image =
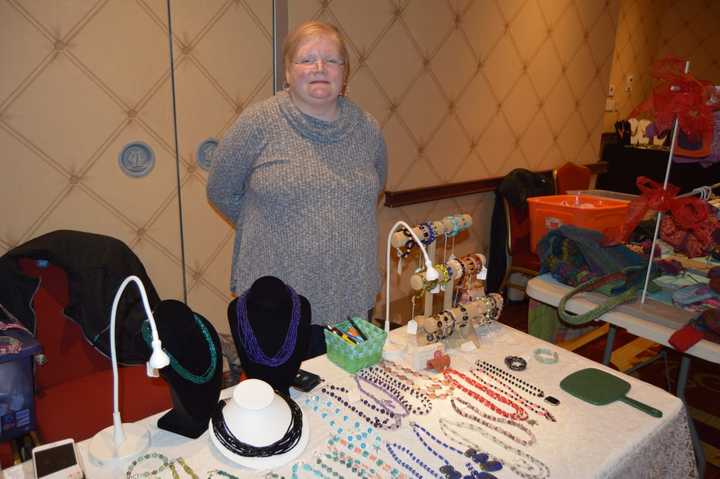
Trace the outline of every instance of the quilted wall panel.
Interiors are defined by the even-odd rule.
[[[651,94],[653,83],[650,71],[655,60],[671,55],[690,61],[690,73],[697,78],[720,85],[720,3],[714,0],[624,0],[620,5],[616,42],[610,79],[610,83],[616,87],[616,111],[605,113],[605,131],[612,131],[615,121],[628,118],[633,109]],[[635,78],[630,92],[624,91],[628,74]]]
[[[188,301],[225,333],[232,230],[208,205],[204,193],[207,175],[197,164],[197,147],[208,138],[219,138],[246,106],[271,95],[271,3],[264,0],[173,0],[173,38],[184,241],[181,245],[176,183],[167,19],[164,0],[80,0],[66,1],[0,0],[0,137],[5,173],[0,180],[0,253],[54,228],[75,228],[112,235],[128,243],[142,259],[163,297],[182,297],[181,246],[186,254]],[[387,188],[394,190],[503,175],[514,168],[549,169],[569,160],[584,163],[596,161],[603,122],[604,101],[613,60],[614,37],[623,0],[366,0],[290,0],[290,26],[314,17],[337,23],[349,42],[353,67],[349,96],[379,118],[391,153]],[[455,245],[456,253],[487,252],[492,195],[484,194],[393,209],[380,207],[379,267],[384,271],[385,235],[397,218],[414,223],[463,211],[474,215],[472,233]],[[129,178],[118,169],[118,153],[130,141],[143,141],[155,152],[156,165],[147,177]],[[407,295],[407,280],[393,276],[393,299]]]

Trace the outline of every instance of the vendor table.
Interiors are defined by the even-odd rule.
[[[682,401],[662,390],[504,325],[495,323],[478,329],[480,348],[472,352],[450,351],[453,368],[466,374],[478,359],[505,369],[504,358],[508,355],[519,356],[527,360],[527,369],[511,374],[561,401],[559,405],[553,406],[536,398],[558,421],[552,422],[541,416],[530,415],[537,420],[537,425],[522,424],[537,438],[533,445],[519,446],[513,442],[514,449],[543,463],[549,468],[549,474],[538,473],[523,477],[584,478],[616,478],[697,477],[686,411]],[[297,477],[332,477],[327,471],[318,469],[316,460],[329,450],[328,442],[337,432],[338,422],[347,429],[334,438],[337,450],[344,451],[342,439],[355,428],[365,430],[369,425],[320,390],[330,384],[351,388],[344,400],[354,404],[362,397],[350,375],[322,356],[305,362],[302,367],[323,376],[324,382],[310,393],[293,392],[293,397],[303,409],[305,419],[310,422],[310,442],[296,465]],[[430,414],[404,417],[400,428],[393,431],[377,428],[373,431],[382,437],[376,450],[383,461],[406,477],[414,476],[394,462],[385,445],[393,442],[396,453],[404,447],[436,470],[443,464],[418,440],[411,427],[413,421],[447,443],[453,445],[453,440],[442,434],[439,424],[440,417],[456,421],[464,420],[451,409],[451,398],[473,400],[457,388],[449,398],[433,399]],[[150,453],[158,453],[173,459],[180,458],[201,478],[207,478],[211,470],[220,470],[237,477],[264,477],[267,472],[251,471],[236,465],[224,457],[211,443],[207,432],[197,439],[191,440],[159,429],[155,426],[158,415],[144,419],[152,434]],[[629,396],[661,410],[664,417],[655,418],[619,401],[603,406],[594,406],[564,392],[559,386],[560,380],[572,372],[589,367],[598,367],[622,378],[631,384]],[[97,467],[88,456],[88,440],[78,443],[87,477],[126,477],[128,463],[120,464],[113,469]],[[463,431],[482,450],[511,461],[520,459],[507,448],[500,447],[483,434]],[[559,362],[546,365],[533,358],[535,348],[546,348],[558,353]],[[469,460],[429,441],[425,438],[461,471]],[[25,464],[6,471],[6,478],[32,478],[32,464]],[[522,478],[506,464],[503,469],[494,473],[497,478]],[[394,342],[408,341],[404,328],[391,332]],[[329,463],[343,477],[359,476],[338,464]],[[292,464],[271,472],[286,477],[291,477]],[[438,472],[430,474],[417,467],[422,473],[416,477],[446,477]],[[486,414],[492,412],[476,400],[475,405]],[[393,477],[391,469],[378,477]],[[522,431],[513,430],[518,437],[527,437]],[[408,453],[400,458],[412,463]],[[178,468],[180,477],[188,477],[182,469]],[[223,396],[228,397],[231,390],[224,390]],[[316,472],[308,470],[316,465]]]
[[[603,357],[603,364],[609,365],[617,326],[623,328],[632,334],[658,343],[671,348],[668,340],[675,331],[686,324],[696,314],[647,298],[645,305],[637,301],[619,306],[601,316],[600,320],[609,323],[610,327]],[[720,365],[720,344],[705,340],[701,340],[682,354],[677,384],[676,395],[684,401],[691,357],[697,357]],[[557,307],[560,301],[572,288],[557,281],[549,274],[543,274],[528,281],[526,291],[529,297],[546,304]],[[606,297],[598,293],[581,293],[566,303],[567,311],[578,314],[586,313],[604,301]],[[695,450],[701,470],[704,465],[704,454],[694,429],[692,428]]]

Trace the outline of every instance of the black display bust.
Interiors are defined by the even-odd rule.
[[[290,292],[282,280],[271,276],[265,276],[256,280],[247,292],[246,301],[247,317],[259,346],[268,358],[274,356],[282,346],[290,326],[292,315],[292,301]],[[250,359],[246,351],[238,324],[237,306],[238,298],[234,299],[228,306],[228,321],[243,369],[249,378],[259,379],[268,383],[277,391],[284,394],[289,394],[289,388],[309,347],[311,325],[311,310],[309,301],[300,295],[300,317],[295,346],[289,358],[285,363],[275,367],[260,364]]]
[[[208,427],[209,421],[217,406],[222,384],[222,352],[219,337],[213,325],[199,314],[195,313],[184,303],[174,300],[162,300],[153,312],[163,347],[186,372],[180,373],[170,365],[160,370],[160,375],[171,387],[172,409],[158,420],[158,427],[190,438],[198,438]],[[208,340],[197,322],[199,320],[205,326],[215,349],[215,369],[211,370],[211,355]]]

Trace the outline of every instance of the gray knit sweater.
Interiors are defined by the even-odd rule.
[[[280,278],[311,302],[312,324],[329,324],[344,320],[347,315],[365,315],[372,306],[379,287],[376,210],[378,197],[383,188],[386,174],[386,145],[376,120],[343,96],[338,99],[338,119],[329,123],[304,114],[292,103],[288,93],[283,91],[268,100],[252,106],[240,116],[221,142],[213,157],[207,188],[208,199],[236,228],[230,287],[235,294],[242,294],[259,276],[270,275]]]

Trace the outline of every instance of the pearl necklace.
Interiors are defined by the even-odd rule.
[[[479,382],[452,368],[447,368],[443,373],[447,379],[451,381],[453,385],[464,392],[471,397],[477,400],[493,411],[500,415],[509,419],[523,421],[528,419],[528,413],[519,405],[500,393],[491,389]],[[512,413],[505,411],[489,400],[455,380],[452,376],[456,376],[461,379],[466,383],[482,391],[488,396],[503,404],[510,406],[515,411]]]

